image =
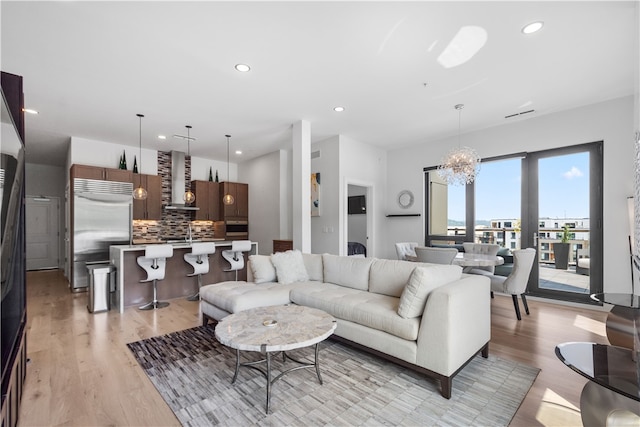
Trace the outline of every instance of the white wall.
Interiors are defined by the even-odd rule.
[[[311,218],[311,252],[320,254],[325,253],[340,254],[340,246],[339,230],[340,224],[340,197],[341,193],[339,168],[340,162],[340,136],[335,136],[311,145],[311,152],[320,151],[320,157],[311,159],[311,173],[320,173],[320,216]],[[306,185],[310,185],[310,178]]]
[[[59,244],[59,268],[63,268],[65,252],[64,244],[65,224],[65,215],[66,209],[65,198],[66,176],[64,167],[27,163],[25,167],[25,190],[27,196],[42,196],[57,197],[60,201],[59,224],[59,231],[60,235]]]
[[[347,204],[348,188],[349,184],[368,187],[372,190],[367,192],[367,216],[366,214],[368,239],[366,244],[368,257],[382,257],[381,244],[386,241],[386,232],[384,228],[385,206],[387,187],[387,152],[383,150],[345,136],[340,136],[340,170],[341,174],[340,211],[340,231],[344,232],[348,219],[348,209]],[[347,255],[347,235],[341,235],[341,254]]]
[[[628,292],[630,281],[629,259],[627,237],[629,229],[626,206],[626,198],[634,193],[634,146],[633,142],[634,118],[634,97],[630,96],[575,109],[544,115],[462,135],[462,143],[476,149],[481,157],[489,157],[519,152],[529,152],[604,140],[604,222],[603,226],[604,248],[604,291],[609,292]],[[436,165],[449,147],[457,144],[457,137],[388,152],[388,181],[389,195],[385,202],[389,210],[395,210],[395,199],[399,191],[406,189],[414,191],[416,208],[423,215],[419,219],[399,218],[387,218],[384,222],[388,234],[382,252],[385,258],[395,258],[394,243],[398,241],[424,241],[422,230],[424,215],[423,167]],[[473,114],[473,107],[465,109],[465,114]]]
[[[200,180],[207,181],[209,178],[209,170],[212,170],[213,179],[215,180],[215,174],[217,169],[220,182],[228,181],[233,182],[246,182],[238,179],[238,165],[233,163],[229,163],[229,175],[230,179],[227,178],[227,163],[224,161],[220,161],[198,157],[192,156],[191,161],[191,180]]]
[[[281,197],[280,176],[281,168],[287,168],[287,164],[281,165],[281,152],[277,151],[251,160],[239,165],[239,179],[249,184],[249,235],[251,240],[257,242],[259,254],[271,254],[273,250],[273,240],[281,238],[280,228],[281,206],[280,201]]]

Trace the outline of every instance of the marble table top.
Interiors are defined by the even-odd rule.
[[[499,256],[495,256],[483,254],[478,254],[462,252],[457,254],[452,263],[458,265],[465,267],[493,266],[504,264],[504,258]]]
[[[322,341],[334,333],[336,322],[334,317],[320,310],[303,306],[293,305],[281,305],[277,306],[260,307],[239,312],[228,316],[219,321],[215,329],[215,335],[219,342],[229,347],[237,350],[266,352],[286,351],[309,346]]]

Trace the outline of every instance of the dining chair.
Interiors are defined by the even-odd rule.
[[[529,278],[536,254],[536,250],[532,248],[526,248],[528,249],[516,250],[513,251],[514,263],[511,274],[507,277],[494,275],[489,276],[491,281],[491,287],[492,297],[494,291],[500,293],[511,294],[513,301],[517,319],[521,321],[521,315],[518,300],[518,295],[520,295],[527,315],[529,315],[529,310],[526,299],[525,294]]]
[[[500,246],[496,244],[475,243],[471,242],[464,242],[463,246],[465,253],[471,253],[487,255],[492,256],[496,256]],[[495,271],[495,266],[493,265],[491,266],[480,266],[471,268],[467,273],[475,274],[488,275],[493,275]]]
[[[399,260],[407,260],[407,256],[416,257],[415,249],[419,244],[416,242],[400,242],[395,244],[396,252]]]
[[[415,250],[418,262],[422,262],[440,264],[451,264],[458,253],[458,250],[454,248],[443,248],[427,247],[423,247],[417,246]]]

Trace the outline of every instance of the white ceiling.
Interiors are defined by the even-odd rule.
[[[27,162],[64,165],[69,136],[138,146],[138,113],[143,113],[143,148],[186,151],[185,142],[170,135],[185,133],[184,125],[193,125],[191,155],[226,161],[226,133],[232,134],[231,148],[244,150],[242,157],[231,156],[235,163],[291,146],[291,124],[305,118],[311,123],[312,143],[339,134],[389,150],[432,142],[458,133],[458,115],[453,106],[463,102],[462,127],[464,132],[634,94],[634,64],[638,64],[636,2],[515,2],[157,2],[16,2],[1,0],[1,70],[24,76],[25,104],[41,113],[26,116]],[[487,42],[472,58],[459,66],[446,68],[437,60],[458,31],[468,25],[486,30]],[[521,27],[537,19],[546,23],[536,35],[522,35]],[[237,62],[251,65],[249,74],[233,70]],[[507,120],[506,115],[533,109],[535,113]],[[332,111],[338,105],[346,107],[342,114]],[[157,140],[158,133],[170,136],[166,141]]]

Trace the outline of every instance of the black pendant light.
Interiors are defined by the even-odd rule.
[[[230,205],[234,204],[234,198],[228,191],[223,197],[223,204],[226,205]],[[229,166],[229,139],[232,135],[225,135],[227,139],[227,179],[228,183],[230,181]],[[227,188],[228,190],[230,186],[228,184]]]
[[[189,180],[187,188],[183,196],[183,197],[185,204],[190,204],[194,202],[195,200],[195,195],[191,190],[190,180]],[[187,131],[187,135],[188,151],[187,156],[191,162],[190,151],[190,129],[193,127],[189,125],[186,125]]]
[[[141,179],[139,187],[135,188],[132,193],[133,199],[138,200],[145,200],[147,197],[147,193],[146,189],[142,187],[142,181]],[[139,169],[142,174],[142,165],[141,142],[141,122],[144,115],[140,114],[136,114],[139,119],[139,147],[140,169]]]

